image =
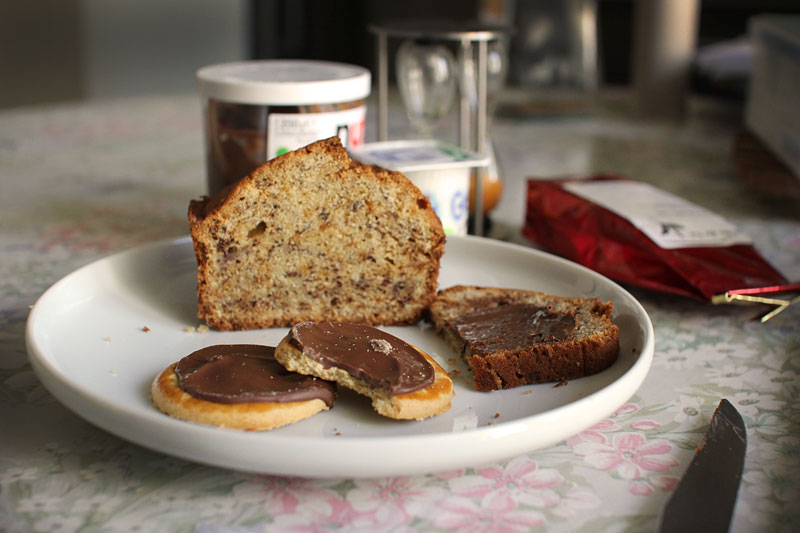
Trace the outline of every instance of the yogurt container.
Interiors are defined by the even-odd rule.
[[[302,60],[265,60],[225,63],[203,67],[196,72],[203,106],[207,168],[208,192],[212,193],[243,178],[262,163],[283,153],[300,148],[318,140],[338,135],[346,147],[354,148],[363,142],[367,109],[366,101],[371,89],[371,76],[368,70],[360,66],[322,61]]]
[[[445,233],[455,235],[466,235],[469,210],[470,179],[474,168],[488,166],[490,157],[463,150],[454,144],[438,140],[401,140],[395,141],[368,143],[350,149],[351,157],[360,161],[400,172],[412,181],[430,201],[432,206],[442,223]]]

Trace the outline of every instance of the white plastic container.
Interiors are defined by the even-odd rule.
[[[402,140],[386,142],[366,143],[350,150],[351,157],[360,161],[400,172],[411,180],[430,201],[447,234],[466,235],[469,209],[470,177],[474,168],[485,167],[489,164],[489,157],[463,150],[454,144],[435,140]]]
[[[266,60],[227,63],[203,67],[196,72],[203,109],[207,162],[207,180],[209,193],[213,193],[227,185],[241,179],[263,162],[321,139],[339,135],[346,147],[356,147],[363,141],[367,108],[366,101],[371,89],[371,75],[366,68],[349,64],[304,60]]]

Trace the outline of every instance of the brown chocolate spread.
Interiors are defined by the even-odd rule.
[[[493,308],[474,312],[452,320],[451,324],[471,348],[474,354],[479,355],[484,352],[491,352],[497,350],[517,350],[535,343],[559,342],[568,338],[577,326],[577,319],[573,313],[557,313],[547,308],[531,304],[508,304]]]
[[[273,106],[227,102],[210,99],[206,111],[206,151],[209,193],[212,194],[228,185],[238,182],[271,157],[267,152],[269,114],[273,113],[294,114],[333,112],[350,109],[365,105],[365,100],[361,99],[350,102],[294,106]]]
[[[305,322],[296,325],[290,330],[289,341],[306,355],[327,368],[336,367],[346,371],[355,378],[363,380],[371,386],[387,390],[390,395],[394,396],[408,393],[428,387],[434,382],[434,368],[419,351],[402,340],[376,328],[358,324],[327,322],[321,323]]]
[[[196,351],[180,360],[175,368],[180,388],[198,399],[227,404],[261,402],[283,403],[321,399],[331,408],[334,402],[335,393],[334,384],[312,377],[298,374],[285,370],[274,358],[274,348],[268,346],[239,344],[235,345],[214,345]]]

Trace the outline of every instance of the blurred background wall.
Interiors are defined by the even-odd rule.
[[[203,64],[248,57],[252,50],[251,0],[3,0],[0,4],[0,107],[89,98],[102,98],[162,92],[186,91],[194,89],[194,71]]]
[[[413,0],[391,1],[350,0],[3,0],[0,4],[0,108],[87,98],[111,98],[120,96],[195,90],[194,70],[205,64],[251,58],[312,58],[349,62],[373,68],[375,63],[373,41],[366,25],[402,18],[444,18],[452,20],[489,19],[514,24],[518,11],[536,0]],[[597,0],[598,32],[601,80],[606,84],[623,85],[631,82],[631,55],[633,8],[637,0]],[[800,12],[799,0],[702,0],[698,41],[700,46],[745,35],[749,17],[764,12]]]

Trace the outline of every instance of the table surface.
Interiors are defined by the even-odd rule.
[[[157,453],[121,440],[83,421],[53,398],[35,377],[27,358],[24,331],[29,309],[44,290],[67,273],[116,251],[187,233],[187,202],[205,191],[199,102],[195,94],[76,103],[0,111],[0,434],[0,530],[17,531],[257,531],[269,526],[278,530],[473,531],[651,531],[656,527],[658,514],[691,460],[720,398],[728,398],[744,417],[748,433],[747,455],[732,528],[736,531],[797,531],[800,523],[800,304],[764,324],[751,320],[758,310],[748,306],[720,306],[629,288],[649,313],[655,328],[655,357],[650,373],[640,389],[614,413],[587,430],[551,447],[497,463],[415,477],[319,480],[249,474],[201,465]],[[582,116],[494,118],[491,131],[503,172],[505,193],[493,217],[493,232],[526,245],[518,230],[523,218],[525,178],[611,172],[647,181],[722,214],[751,236],[760,252],[791,280],[800,280],[800,206],[794,198],[756,196],[738,179],[732,149],[739,117],[726,106],[694,106],[688,118],[673,122],[648,122],[632,116],[623,97],[608,100],[599,110]],[[367,133],[375,132],[373,112]],[[395,120],[395,133],[405,125]]]

